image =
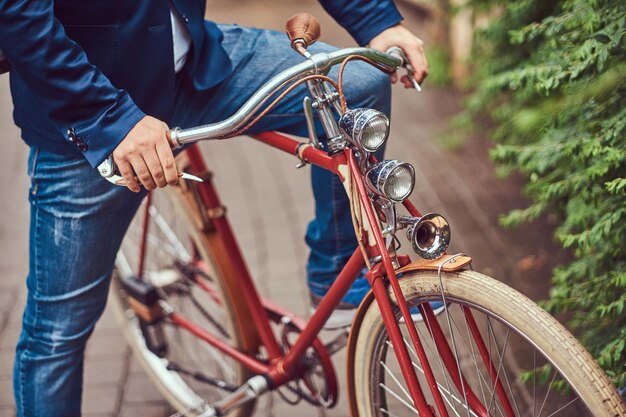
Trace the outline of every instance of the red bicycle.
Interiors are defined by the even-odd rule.
[[[438,214],[423,215],[407,200],[415,180],[412,166],[396,160],[376,161],[372,154],[388,137],[389,119],[372,109],[349,109],[342,94],[342,81],[326,77],[331,68],[359,58],[389,73],[407,64],[399,49],[383,53],[365,48],[352,48],[312,56],[306,51],[307,37],[292,29],[292,45],[307,59],[270,80],[235,114],[221,123],[169,132],[175,148],[201,140],[227,138],[241,134],[283,96],[268,104],[271,95],[305,82],[312,96],[303,102],[310,128],[309,142],[300,142],[273,132],[257,135],[254,139],[339,175],[350,200],[359,246],[308,322],[258,295],[203,158],[195,146],[188,147],[178,157],[179,169],[199,178],[203,182],[183,181],[177,186],[149,194],[131,226],[119,253],[112,294],[125,335],[135,354],[162,393],[181,415],[212,416],[250,416],[258,396],[276,389],[288,403],[303,401],[322,407],[334,407],[338,397],[338,383],[330,355],[347,346],[347,396],[352,416],[543,416],[562,415],[625,416],[626,409],[607,377],[573,336],[535,303],[502,283],[471,270],[471,257],[445,254],[451,236],[447,221]],[[317,336],[365,264],[372,290],[360,306],[349,330],[325,345]],[[419,259],[411,262],[408,255],[399,253],[397,234],[404,231]],[[329,139],[323,151],[312,127],[315,110]],[[120,181],[110,160],[100,170],[112,182]],[[444,311],[436,316],[430,304],[443,301]]]

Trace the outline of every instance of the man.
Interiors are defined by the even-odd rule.
[[[176,184],[178,176],[165,134],[169,126],[189,127],[221,120],[233,113],[258,87],[281,70],[302,60],[290,47],[283,34],[234,26],[220,26],[204,20],[205,1],[199,0],[55,0],[0,0],[0,48],[8,57],[15,120],[31,150],[29,160],[31,216],[28,296],[14,367],[14,390],[18,416],[79,416],[84,346],[104,308],[114,257],[124,233],[146,189]],[[316,219],[310,224],[306,239],[311,248],[309,280],[312,293],[322,295],[356,245],[345,197],[334,177],[319,168],[311,170],[316,203]],[[404,49],[415,70],[418,83],[428,74],[421,41],[399,23],[402,19],[391,0],[321,0],[324,7],[361,43],[383,51],[394,45]],[[370,107],[389,113],[389,77],[357,63],[359,80],[351,82],[346,93],[351,106]],[[300,107],[304,88],[295,91],[255,127],[255,131],[278,130],[301,135],[307,134]],[[128,189],[108,184],[93,168],[111,153],[126,181]],[[353,307],[368,288],[360,279],[345,301]],[[332,49],[326,44],[311,47],[312,52]],[[410,80],[403,78],[404,85],[410,87]]]

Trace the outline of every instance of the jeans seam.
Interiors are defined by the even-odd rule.
[[[30,336],[27,336],[27,339],[25,347],[23,351],[20,355],[20,403],[21,411],[24,412],[26,406],[25,401],[24,389],[25,383],[24,379],[25,377],[25,373],[22,368],[27,354],[30,349],[32,341]],[[38,294],[40,290],[38,275],[39,277],[39,264],[38,259],[40,251],[40,239],[37,239],[37,242],[34,247],[34,254],[35,286],[35,290]],[[40,231],[40,213],[39,209],[35,208],[35,235],[39,235]],[[39,314],[38,313],[38,306],[35,302],[34,309],[34,314],[33,321],[34,327],[36,327]]]
[[[31,179],[34,175],[36,165],[39,153],[39,147],[35,147],[34,152],[33,161],[32,159],[31,167],[29,173],[29,177],[31,177]]]
[[[35,147],[34,154],[29,174],[30,180],[31,178],[32,186],[31,195],[34,196],[37,194],[38,186],[38,182],[34,179],[37,162],[39,154],[39,147]]]
[[[25,355],[30,343],[30,338],[27,342],[27,345],[25,349],[20,355],[20,370],[19,368],[20,374],[20,388],[19,386],[20,394],[20,408],[22,413],[24,413],[25,407],[25,403],[24,399],[25,395],[24,391],[25,383],[25,373],[23,370],[23,363]]]

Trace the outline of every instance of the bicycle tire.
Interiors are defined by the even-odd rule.
[[[169,275],[166,281],[175,283],[159,289],[160,297],[177,309],[196,324],[210,331],[227,333],[231,345],[242,351],[255,352],[258,346],[258,339],[250,324],[249,316],[231,283],[223,278],[232,265],[225,264],[224,257],[219,257],[220,243],[216,231],[201,231],[190,214],[193,210],[181,187],[168,187],[152,193],[150,210],[151,232],[147,241],[144,265],[144,279],[151,280],[156,274]],[[134,355],[160,392],[173,408],[179,411],[188,410],[204,400],[210,404],[227,393],[189,375],[186,371],[195,371],[212,378],[216,378],[235,387],[240,385],[251,376],[246,368],[179,327],[169,324],[166,319],[159,323],[169,352],[162,358],[148,349],[140,320],[128,305],[120,279],[136,274],[137,262],[130,259],[138,258],[137,250],[140,246],[136,232],[142,233],[146,201],[145,200],[131,224],[118,253],[110,297],[117,320]],[[192,253],[194,264],[202,262],[212,281],[205,279],[204,284],[212,287],[211,294],[192,288],[173,290],[171,285],[180,285],[185,287],[190,285],[179,267],[172,267],[184,257],[171,248],[164,250],[173,238],[160,236],[168,228],[176,235],[179,243],[185,245],[188,254]],[[228,417],[246,417],[252,414],[255,404],[253,400],[230,413]],[[180,371],[168,369],[172,364],[181,368],[180,360],[186,365]],[[208,307],[197,306],[214,302]],[[206,319],[207,311],[213,319]],[[173,272],[181,275],[175,278]],[[210,374],[219,371],[220,375]],[[222,306],[216,307],[218,301]]]
[[[626,416],[626,408],[607,377],[591,356],[569,332],[551,316],[529,299],[501,282],[473,271],[462,271],[454,273],[442,273],[442,280],[448,309],[436,318],[445,332],[447,339],[469,385],[486,405],[490,415],[506,415],[506,408],[500,400],[479,353],[478,345],[471,341],[468,320],[463,314],[462,305],[470,309],[482,327],[481,334],[488,338],[493,369],[499,369],[496,374],[507,392],[513,415],[557,415]],[[399,369],[392,350],[377,304],[371,297],[371,303],[358,315],[351,339],[348,369],[353,371],[349,376],[351,407],[362,417],[378,417],[414,415],[406,403],[412,404],[406,390],[402,391],[391,375]],[[416,322],[416,327],[427,352],[449,415],[481,415],[474,412],[454,384],[441,360],[440,350],[436,349],[428,333],[426,321]],[[415,306],[428,301],[442,300],[440,280],[436,272],[419,271],[407,274],[399,280],[408,305]],[[420,383],[433,410],[435,405],[419,366],[415,352],[410,350],[411,359]],[[526,382],[520,381],[521,372],[538,368],[544,372],[526,373]],[[500,350],[494,337],[505,334],[506,339]],[[391,290],[389,291],[396,316],[400,315]],[[413,347],[405,329],[404,333],[407,346]],[[537,354],[544,356],[545,362],[536,362]],[[458,326],[464,317],[466,331]],[[404,403],[388,391],[392,390]],[[534,349],[531,358],[528,346]],[[556,370],[563,378],[556,379]],[[538,376],[546,379],[541,385]],[[579,400],[571,399],[574,393]],[[398,380],[404,382],[400,374]],[[552,365],[540,368],[548,363]]]

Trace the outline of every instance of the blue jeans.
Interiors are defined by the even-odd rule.
[[[78,154],[60,155],[31,148],[29,168],[32,184],[29,194],[31,206],[29,274],[27,279],[28,297],[23,319],[23,328],[17,345],[14,372],[14,390],[18,416],[48,416],[71,417],[80,415],[84,350],[86,342],[105,306],[114,259],[122,238],[143,196],[108,183]],[[290,47],[284,34],[232,26],[221,26],[225,36],[223,45],[233,61],[234,74],[211,92],[197,92],[185,77],[177,77],[177,94],[171,126],[187,127],[219,121],[233,114],[257,88],[280,71],[303,60]],[[312,183],[316,204],[315,219],[309,224],[306,240],[311,249],[308,267],[310,285],[319,289],[330,284],[356,246],[347,199],[340,183],[335,176],[321,169],[312,167]],[[389,114],[390,92],[388,77],[363,63],[350,63],[347,72],[346,93],[350,107],[374,107]],[[294,91],[254,128],[253,132],[276,130],[303,136],[307,133],[301,106],[302,98],[307,92],[303,86]],[[313,52],[332,49],[329,45],[318,44],[311,48]]]

